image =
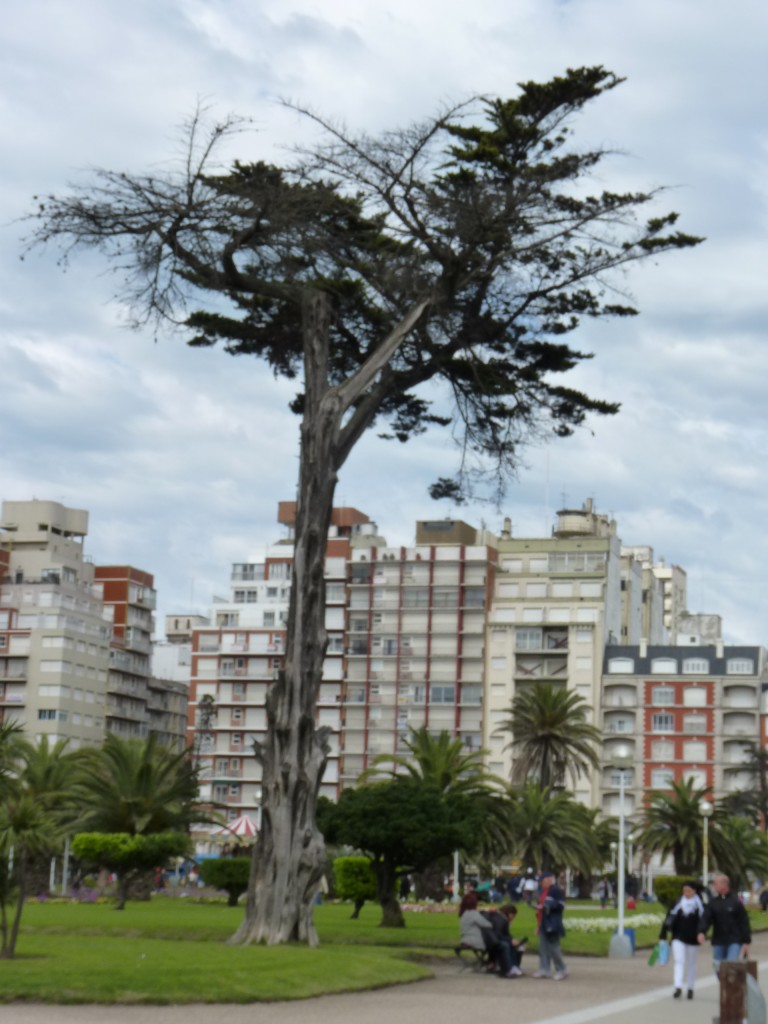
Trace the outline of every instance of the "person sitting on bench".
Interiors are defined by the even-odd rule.
[[[473,949],[487,951],[496,964],[499,974],[503,977],[517,977],[517,972],[510,974],[513,968],[511,946],[497,938],[493,924],[486,916],[477,910],[478,900],[477,892],[469,892],[463,898],[459,907],[461,945]]]

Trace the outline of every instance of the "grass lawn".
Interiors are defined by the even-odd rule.
[[[41,903],[32,900],[25,908],[15,961],[0,961],[0,1003],[21,999],[63,1003],[67,1002],[140,1003],[243,1002],[305,998],[330,992],[353,991],[413,981],[430,975],[429,959],[451,956],[459,935],[456,913],[409,912],[405,929],[380,929],[380,908],[367,903],[359,919],[352,921],[350,904],[328,904],[316,908],[315,918],[321,944],[316,950],[300,946],[229,947],[225,943],[242,919],[243,907],[229,908],[222,902],[199,902],[193,899],[156,897],[149,903],[132,902],[120,913],[109,904]],[[566,955],[606,956],[611,932],[583,932],[572,929],[562,943]],[[529,936],[529,950],[536,950],[534,913],[521,906],[512,931],[516,937]],[[615,918],[616,911],[596,912],[594,906],[569,905],[565,920]],[[637,927],[637,947],[651,947],[658,937],[659,924]],[[768,915],[751,914],[755,927],[768,927]],[[633,927],[633,914],[626,914],[626,926]],[[648,909],[660,914],[658,904]]]

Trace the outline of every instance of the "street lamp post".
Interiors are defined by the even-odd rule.
[[[709,819],[713,813],[714,809],[713,804],[706,800],[702,800],[699,806],[699,810],[703,819],[702,863],[702,880],[705,892],[709,894],[709,883],[708,879],[709,873]]]
[[[631,766],[633,751],[628,745],[621,744],[612,751],[612,763],[619,773],[619,829],[617,867],[617,888],[618,922],[617,932],[612,936],[609,947],[609,956],[616,958],[627,958],[633,955],[632,944],[624,929],[625,895],[625,780],[625,771]]]

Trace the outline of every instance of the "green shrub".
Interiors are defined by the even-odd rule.
[[[376,879],[369,859],[364,856],[343,856],[335,858],[333,865],[336,895],[341,899],[354,901],[355,907],[352,917],[357,918],[365,900],[376,899]]]
[[[683,884],[691,881],[690,876],[680,876],[673,875],[669,876],[661,876],[654,879],[653,887],[655,896],[667,910],[671,909],[680,897]]]
[[[204,883],[228,893],[228,906],[235,906],[240,896],[247,890],[251,860],[249,857],[223,857],[203,860],[200,866],[200,875]]]

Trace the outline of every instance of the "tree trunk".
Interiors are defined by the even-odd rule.
[[[325,554],[337,476],[338,456],[337,447],[342,415],[341,405],[328,383],[329,306],[326,297],[316,292],[306,295],[303,308],[305,404],[301,430],[300,474],[296,516],[293,576],[284,665],[267,697],[267,731],[264,745],[255,751],[262,764],[262,825],[254,848],[244,922],[230,941],[237,944],[258,941],[274,944],[295,940],[317,945],[312,909],[324,869],[324,842],[315,824],[317,795],[328,755],[327,728],[316,729],[315,713],[327,640],[325,629]]]
[[[116,905],[115,910],[124,910],[128,898],[129,892],[130,880],[127,873],[120,873],[117,878]]]
[[[377,897],[382,909],[381,927],[405,927],[405,920],[396,893],[397,875],[395,867],[385,862],[377,862],[373,864],[377,887]]]
[[[9,934],[7,944],[3,947],[2,958],[11,959],[15,957],[15,949],[19,931],[25,897],[26,877],[26,856],[23,848],[19,850],[17,873],[18,890],[15,914]]]

